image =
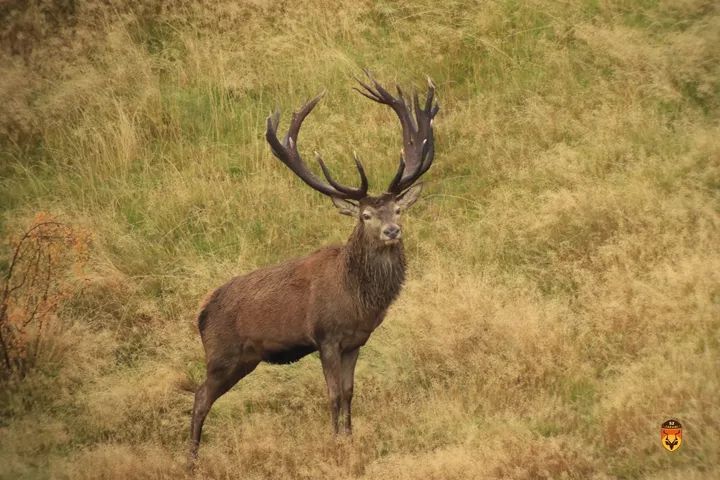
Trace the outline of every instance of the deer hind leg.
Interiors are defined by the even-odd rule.
[[[215,365],[209,364],[207,371],[207,377],[205,381],[196,391],[192,415],[191,426],[191,442],[189,456],[191,464],[196,460],[201,437],[202,430],[205,419],[214,402],[231,388],[241,379],[255,369],[260,361],[253,360],[231,366],[219,364]]]
[[[320,356],[327,387],[330,406],[332,427],[335,434],[339,433],[338,422],[341,398],[341,357],[339,344],[320,345]]]
[[[352,435],[351,410],[351,405],[353,393],[354,376],[354,372],[359,353],[359,348],[346,352],[342,353],[341,364],[341,418],[343,418],[343,434]]]

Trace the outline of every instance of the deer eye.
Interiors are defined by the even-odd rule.
[[[396,207],[395,212],[395,214],[399,215],[401,213],[401,209],[400,207]]]
[[[369,220],[373,217],[372,216],[371,214],[367,212],[363,212],[362,217],[365,220]]]

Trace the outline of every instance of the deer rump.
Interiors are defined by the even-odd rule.
[[[332,320],[339,315],[345,318],[353,318],[352,302],[343,302],[342,288],[334,271],[341,249],[338,245],[319,250],[308,257],[292,260],[273,266],[266,267],[234,278],[211,293],[198,316],[198,328],[205,344],[207,355],[228,362],[257,360],[273,364],[287,364],[296,362],[305,356],[318,350],[318,344],[329,333],[325,319]],[[361,338],[360,345],[366,340]]]

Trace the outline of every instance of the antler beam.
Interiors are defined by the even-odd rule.
[[[359,200],[367,196],[368,182],[364,169],[359,159],[354,154],[354,159],[360,178],[360,186],[356,188],[345,186],[337,182],[332,176],[319,154],[315,153],[317,160],[328,183],[324,183],[311,172],[300,155],[297,146],[297,142],[300,129],[304,120],[322,98],[325,92],[304,104],[297,112],[293,113],[289,129],[282,142],[277,138],[277,132],[280,116],[279,110],[275,111],[267,120],[266,139],[271,147],[273,154],[301,179],[312,188],[328,196],[349,200]]]

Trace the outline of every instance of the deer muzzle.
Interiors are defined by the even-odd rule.
[[[381,233],[381,240],[387,243],[394,243],[398,241],[401,237],[401,228],[396,224],[389,224],[384,227]]]

